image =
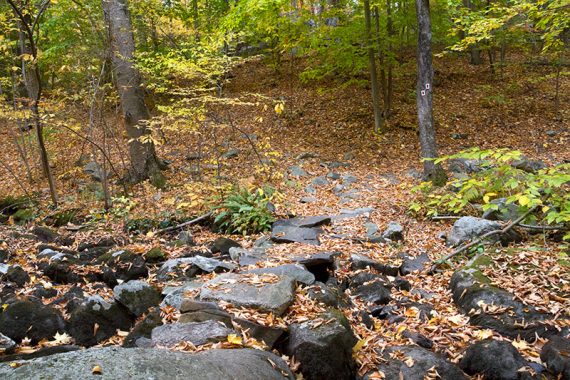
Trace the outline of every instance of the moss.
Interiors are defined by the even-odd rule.
[[[154,263],[161,262],[166,260],[166,255],[159,247],[155,247],[150,250],[144,255],[145,257],[146,262],[150,263]]]
[[[466,266],[470,268],[474,268],[475,269],[480,267],[484,267],[492,265],[493,262],[490,256],[482,254],[475,256]]]
[[[67,224],[72,222],[75,220],[78,213],[78,210],[63,210],[65,211],[58,212],[52,215],[49,219],[52,226],[59,227],[67,225]]]
[[[34,219],[35,215],[35,214],[34,210],[30,209],[19,209],[12,215],[13,221],[17,224],[24,224]]]

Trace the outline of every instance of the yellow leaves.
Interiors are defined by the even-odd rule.
[[[59,332],[57,332],[54,337],[54,341],[49,342],[50,344],[48,345],[53,345],[53,346],[70,344],[72,342],[72,338],[67,333],[59,334]]]
[[[274,109],[276,114],[279,115],[281,115],[283,113],[285,106],[284,108],[284,103],[280,102],[276,104]]]
[[[530,199],[525,195],[521,195],[523,196],[519,197],[518,202],[521,206],[526,206],[530,203]]]
[[[483,197],[483,199],[485,203],[489,203],[490,202],[490,198],[498,195],[496,194],[498,193],[490,192],[488,193],[486,193]]]
[[[227,342],[232,343],[230,344],[240,345],[240,347],[243,343],[242,337],[236,334],[229,334],[227,337]]]
[[[512,342],[512,345],[519,350],[527,350],[529,347],[526,341],[522,340],[519,339]]]
[[[457,326],[462,326],[466,325],[468,321],[466,317],[462,315],[458,314],[451,317],[448,317],[447,319],[452,325]]]
[[[493,336],[493,331],[489,329],[485,329],[483,330],[477,330],[474,335],[477,339],[482,340],[487,339]]]
[[[358,352],[364,347],[367,342],[366,339],[361,339],[353,346],[352,350],[353,354],[357,353]]]
[[[97,365],[95,365],[92,369],[92,374],[95,375],[102,375],[102,370],[101,366]]]

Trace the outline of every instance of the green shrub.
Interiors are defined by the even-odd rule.
[[[481,150],[477,148],[473,148],[454,155],[445,156],[435,160],[436,164],[456,159],[476,160],[480,170],[463,177],[450,181],[445,188],[435,188],[428,182],[423,183],[413,189],[418,195],[409,207],[412,212],[429,216],[434,216],[442,214],[471,214],[476,211],[499,210],[499,205],[491,202],[495,199],[506,198],[505,204],[517,204],[521,213],[534,209],[531,219],[539,219],[543,224],[570,226],[570,164],[562,164],[549,168],[542,169],[534,173],[525,171],[513,166],[514,162],[522,158],[522,152],[504,149],[492,150]],[[570,240],[570,231],[563,237]]]
[[[250,190],[243,188],[237,188],[215,208],[216,215],[214,223],[218,228],[226,233],[233,234],[249,234],[263,232],[270,228],[275,219],[271,210],[271,202],[278,194],[272,187],[266,187]]]

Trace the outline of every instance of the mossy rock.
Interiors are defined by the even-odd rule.
[[[157,263],[165,261],[167,259],[167,255],[158,247],[154,247],[145,254],[144,256],[147,263]]]
[[[127,220],[124,227],[126,232],[130,233],[141,234],[145,234],[150,231],[158,227],[159,223],[155,220],[148,218],[140,218],[138,219],[131,219]]]
[[[59,227],[64,226],[75,221],[79,211],[78,209],[74,209],[70,210],[66,210],[58,212],[54,214],[49,217],[49,224],[55,227]]]
[[[12,216],[14,223],[19,224],[25,224],[31,221],[35,218],[35,211],[31,209],[27,208],[28,209],[20,209],[15,212]]]
[[[482,254],[479,254],[472,259],[467,263],[466,267],[471,268],[477,269],[477,268],[490,266],[494,263],[493,262],[490,256]]]

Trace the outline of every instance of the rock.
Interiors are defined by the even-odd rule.
[[[485,379],[492,380],[519,380],[519,370],[526,366],[526,362],[514,346],[509,341],[499,341],[488,339],[476,343],[467,348],[459,364],[460,368],[468,374],[472,376],[477,375],[483,375]]]
[[[400,256],[403,260],[402,264],[399,270],[401,275],[407,275],[414,272],[418,272],[423,271],[426,264],[430,263],[430,259],[427,253],[423,253],[418,256],[414,257],[409,256],[406,254],[401,254]]]
[[[201,287],[200,298],[202,300],[225,301],[237,306],[251,307],[258,310],[266,312],[272,312],[278,316],[282,315],[293,301],[295,293],[295,280],[289,277],[284,276],[269,276],[266,283],[256,285],[248,283],[248,275],[228,274],[223,274],[209,281]],[[270,282],[275,280],[276,277],[276,282]]]
[[[388,239],[394,241],[399,241],[403,240],[403,233],[404,229],[403,228],[399,223],[391,221],[388,225],[386,229],[383,231],[382,236],[384,239]]]
[[[10,338],[0,333],[0,354],[4,355],[5,354],[9,354],[13,352],[16,347],[16,343]]]
[[[522,156],[519,160],[515,160],[511,165],[515,168],[522,170],[529,173],[536,173],[541,170],[547,168],[547,165],[543,161],[537,160],[532,160],[525,156]]]
[[[302,228],[310,228],[317,227],[325,225],[329,225],[331,222],[331,217],[324,215],[318,215],[320,216],[299,217],[282,220],[276,222],[273,224],[282,224],[294,226]]]
[[[450,288],[453,294],[453,299],[463,313],[470,315],[470,323],[485,328],[493,329],[500,334],[514,339],[518,337],[532,342],[538,337],[548,337],[559,334],[557,330],[545,322],[553,317],[548,314],[537,312],[536,309],[517,300],[513,295],[506,291],[490,285],[490,280],[475,268],[467,266],[455,272],[450,280]],[[504,312],[484,311],[491,305],[495,308],[504,308]]]
[[[326,178],[330,178],[332,180],[338,180],[342,177],[341,176],[339,173],[335,172],[329,172],[326,176]]]
[[[489,220],[510,221],[514,221],[523,215],[523,213],[519,207],[514,203],[507,203],[505,198],[499,198],[491,201],[490,203],[498,206],[498,210],[489,209],[483,213],[482,218]]]
[[[46,263],[41,263],[38,265],[39,269],[43,272],[43,274],[55,283],[60,284],[75,284],[84,282],[84,277],[76,272],[75,267],[75,261],[71,262],[67,260],[51,260]]]
[[[465,216],[457,220],[454,224],[451,232],[448,236],[447,243],[450,246],[458,246],[466,242],[477,238],[486,233],[497,230],[501,230],[502,226],[497,222],[469,216]],[[511,242],[516,242],[521,240],[521,236],[514,230],[510,230],[507,234],[499,234],[489,237],[490,241],[495,242],[499,241],[503,244],[507,244]]]
[[[367,256],[358,254],[352,254],[350,259],[351,263],[351,268],[354,270],[365,269],[368,267],[372,268],[385,275],[392,276],[397,276],[399,272],[399,268],[380,263],[372,259]]]
[[[243,330],[247,330],[250,335],[254,338],[259,341],[264,342],[269,349],[273,349],[280,341],[282,336],[285,334],[286,330],[281,328],[261,325],[255,323],[245,319],[238,318],[234,318],[234,323],[238,324]]]
[[[258,263],[267,259],[266,251],[265,248],[254,247],[253,249],[249,250],[241,248],[233,247],[230,250],[230,258],[233,260],[238,261],[240,266],[254,265]]]
[[[307,172],[302,168],[299,166],[292,166],[288,169],[291,176],[296,177],[304,177],[308,176]]]
[[[144,254],[144,258],[147,263],[159,263],[163,262],[167,259],[167,255],[158,247],[154,247],[148,251]]]
[[[8,267],[4,276],[0,275],[0,277],[4,277],[6,280],[11,282],[15,284],[19,287],[23,287],[29,280],[30,282],[30,277],[26,271],[18,265],[13,265]],[[2,271],[0,269],[0,274]]]
[[[273,223],[271,237],[272,241],[279,243],[292,243],[297,242],[312,245],[320,245],[318,238],[322,231],[318,226],[330,223],[330,217],[324,216],[317,216],[315,217],[305,217],[279,220]]]
[[[342,183],[346,186],[356,183],[358,181],[357,177],[351,174],[344,174],[340,177],[342,178]]]
[[[5,263],[10,259],[10,255],[11,256],[9,251],[4,249],[0,249],[0,263]],[[2,242],[3,241],[0,241],[0,245]]]
[[[106,254],[97,260],[105,263],[102,269],[103,271],[103,281],[112,287],[118,284],[118,280],[127,281],[142,278],[148,276],[148,269],[144,260],[140,255],[137,255],[129,251],[120,251],[110,254]]]
[[[67,352],[77,351],[81,349],[81,347],[74,345],[59,345],[61,346],[44,347],[40,348],[36,351],[29,353],[16,353],[8,355],[0,356],[0,363],[11,363],[17,361],[26,361],[30,360]]]
[[[83,346],[92,346],[111,337],[116,334],[117,329],[128,331],[131,327],[132,321],[128,314],[127,310],[122,308],[115,302],[108,302],[97,296],[92,296],[88,298],[72,312],[69,321],[69,333],[74,338],[76,343]]]
[[[241,245],[237,242],[231,239],[223,237],[220,237],[213,242],[211,247],[210,249],[212,253],[221,253],[222,255],[229,256],[229,252],[230,248],[234,247],[241,248]]]
[[[144,338],[150,341],[152,330],[156,327],[163,325],[162,319],[160,315],[160,311],[158,308],[154,308],[143,319],[137,323],[128,335],[126,336],[122,346],[127,348],[138,347],[137,342],[140,338]]]
[[[355,218],[361,216],[368,218],[370,217],[370,215],[375,209],[371,207],[364,207],[366,208],[346,209],[341,209],[339,215],[334,215],[336,216],[330,217],[334,220],[339,220],[344,219]]]
[[[103,170],[100,165],[96,162],[95,161],[91,161],[84,165],[83,169],[84,173],[90,176],[92,180],[99,182],[101,182],[104,176],[104,174]]]
[[[397,289],[401,290],[410,291],[412,287],[410,282],[407,280],[401,277],[396,277],[396,279],[392,282],[392,286]]]
[[[0,315],[0,332],[18,343],[27,337],[34,343],[36,343],[43,339],[51,339],[57,333],[63,333],[65,330],[65,322],[59,311],[49,306],[44,305],[39,302],[34,302],[27,300],[17,300],[6,307]]]
[[[225,152],[221,157],[227,159],[231,159],[236,157],[240,154],[240,150],[238,149],[232,148]]]
[[[188,312],[181,315],[178,321],[180,323],[198,323],[202,322],[211,321],[219,322],[228,327],[232,327],[232,316],[228,313],[222,310],[218,309],[204,309],[200,310]]]
[[[285,379],[294,380],[294,376],[286,364],[280,357],[268,352],[252,349],[215,349],[197,353],[178,352],[149,348],[133,348],[105,347],[60,354],[30,361],[23,366],[13,368],[7,364],[0,365],[0,377],[6,379],[25,379],[29,380],[52,379],[169,379],[178,380],[189,379],[212,380],[229,379],[252,380],[281,380]],[[96,364],[101,368],[101,375],[93,374],[92,370]]]
[[[324,304],[331,307],[337,308],[346,306],[346,302],[343,298],[343,294],[344,295],[338,287],[333,287],[321,282],[315,282],[313,285],[307,288],[307,295],[308,297]]]
[[[452,139],[464,140],[468,138],[469,136],[468,134],[456,133],[452,133],[451,136]]]
[[[35,286],[34,291],[30,294],[34,297],[39,298],[37,299],[51,298],[56,297],[58,293],[56,289],[52,287],[47,288],[43,285],[39,284]]]
[[[378,366],[377,370],[383,372],[386,379],[423,380],[427,378],[435,378],[443,380],[466,380],[467,378],[463,372],[456,366],[442,356],[422,347],[410,346],[397,346],[393,347],[389,347],[384,350],[384,357],[385,361]],[[404,358],[413,360],[413,365],[409,365],[402,361]],[[400,352],[400,356],[393,357],[389,354]],[[436,371],[439,376],[435,375]]]
[[[359,286],[354,289],[353,294],[355,296],[366,302],[381,305],[387,304],[391,299],[390,290],[377,281],[372,282],[364,284]]]
[[[298,264],[286,264],[281,266],[262,268],[258,268],[247,271],[244,273],[253,273],[260,274],[269,273],[274,274],[280,276],[287,276],[299,282],[308,285],[312,285],[315,281],[315,276],[310,272],[302,265]]]
[[[548,343],[543,346],[540,356],[542,362],[546,364],[548,371],[562,379],[570,379],[570,339],[559,337],[561,336],[553,336]]]
[[[177,280],[182,279],[190,279],[201,273],[221,272],[226,271],[233,270],[237,267],[232,263],[227,263],[216,259],[203,257],[204,256],[196,256],[194,257],[171,259],[165,262],[157,272],[157,279],[161,281]]]
[[[34,226],[31,231],[32,234],[36,236],[39,240],[45,243],[51,243],[55,242],[60,239],[60,235],[56,232],[47,227],[43,226]]]
[[[115,299],[129,310],[134,316],[138,317],[144,314],[150,307],[158,306],[161,301],[160,293],[151,285],[145,282],[137,280],[132,280],[115,286],[113,290]]]
[[[316,187],[325,186],[329,184],[329,182],[325,176],[319,176],[317,177],[316,177],[311,181],[311,185]]]
[[[449,170],[456,175],[463,176],[481,171],[485,165],[485,162],[480,160],[470,159],[459,158],[455,159],[449,160]]]
[[[300,363],[300,371],[306,380],[325,379],[354,379],[356,372],[356,364],[352,355],[352,347],[358,342],[352,331],[348,321],[338,312],[333,315],[324,315],[322,319],[333,321],[313,328],[310,322],[291,325],[289,339],[284,352],[293,357]]]
[[[315,197],[311,196],[304,196],[306,197],[302,197],[300,200],[301,203],[314,203],[318,201],[319,200]]]
[[[330,271],[334,270],[335,259],[340,255],[340,252],[322,252],[294,258],[292,259],[299,264],[304,265],[306,269],[314,275],[316,280],[323,282],[327,282],[330,276],[329,270]]]
[[[186,283],[182,286],[176,287],[165,287],[162,292],[165,297],[164,298],[160,306],[171,306],[178,310],[180,310],[182,303],[186,296],[186,292],[198,291],[204,283],[203,281],[194,280]]]
[[[419,346],[427,349],[431,349],[433,346],[433,341],[425,336],[419,333],[411,331],[407,329],[402,332],[402,337],[406,339],[408,339],[412,341]]]
[[[197,323],[179,323],[167,324],[157,327],[152,330],[151,338],[153,346],[171,348],[181,343],[189,342],[195,346],[199,346],[211,342],[218,342],[226,340],[228,335],[236,332],[229,329],[219,322],[213,321],[206,321]]]
[[[306,186],[304,190],[305,192],[305,193],[309,194],[313,194],[313,195],[317,193],[317,190],[311,185],[307,185],[309,186]]]
[[[310,152],[305,152],[300,154],[295,158],[298,160],[303,160],[315,158],[318,158],[318,156],[316,153]]]

